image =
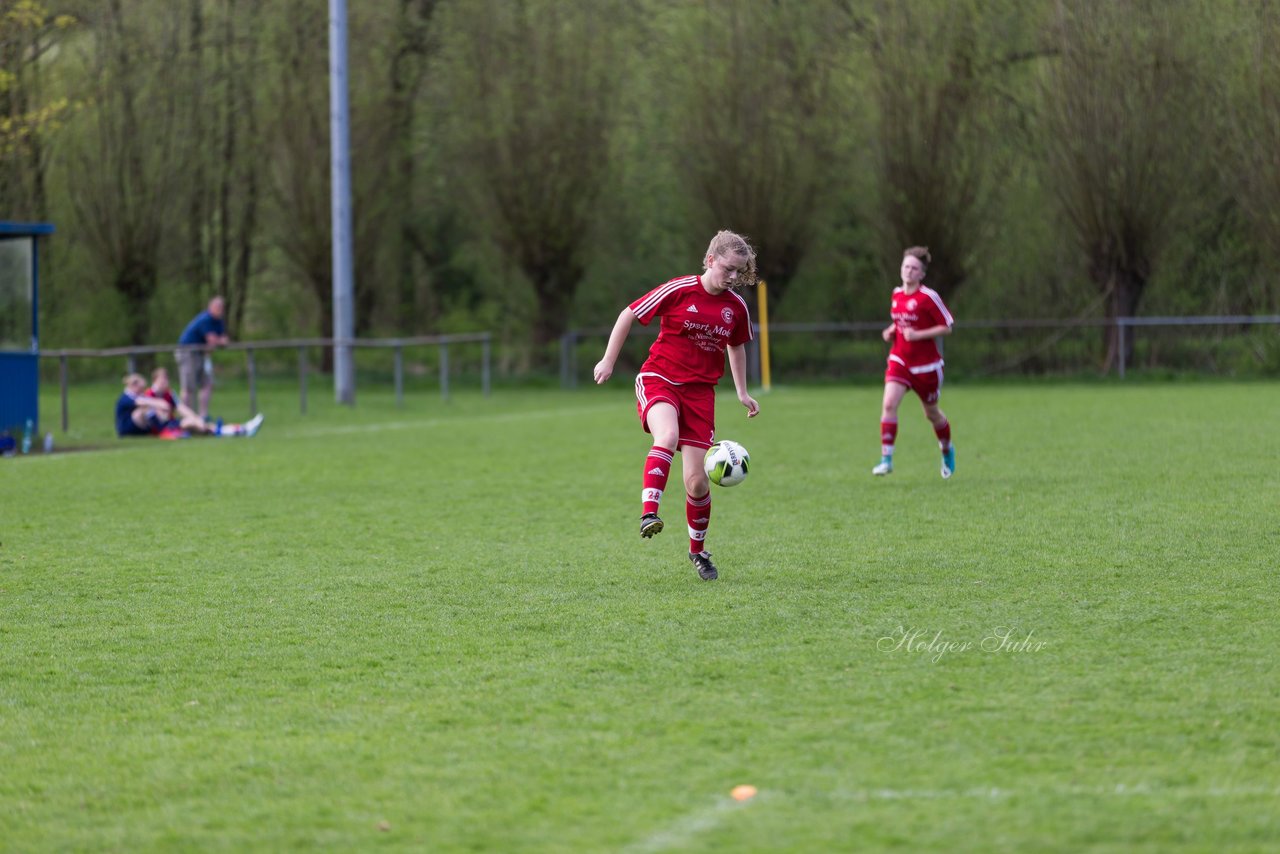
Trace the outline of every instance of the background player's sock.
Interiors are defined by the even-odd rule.
[[[891,458],[894,452],[894,447],[899,423],[895,420],[881,422],[881,438],[882,446],[881,453],[883,458]]]
[[[690,541],[690,553],[697,553],[702,552],[711,514],[711,494],[709,493],[701,498],[695,499],[691,497],[686,497],[686,515]]]
[[[934,429],[939,442],[940,449],[944,451],[950,448],[951,442],[951,430],[949,421],[945,421],[941,426],[935,426]]]

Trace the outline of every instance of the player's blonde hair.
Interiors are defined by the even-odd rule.
[[[927,269],[931,261],[931,256],[927,246],[913,246],[904,250],[903,258],[910,256],[915,258]]]
[[[713,237],[704,256],[704,271],[710,267],[705,260],[710,257],[722,257],[733,255],[746,259],[746,267],[739,276],[736,284],[740,286],[748,286],[757,284],[756,254],[754,249],[745,238],[738,234],[727,230],[721,230]]]
[[[123,378],[123,383],[126,388],[139,384],[144,386],[147,385],[147,381],[140,373],[128,373]]]

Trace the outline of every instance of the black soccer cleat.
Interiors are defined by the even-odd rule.
[[[697,553],[690,553],[689,558],[697,569],[699,577],[703,580],[716,580],[718,577],[718,571],[711,559],[711,553],[704,551]]]
[[[656,513],[646,513],[642,515],[640,526],[640,534],[642,538],[650,538],[659,533],[663,530],[664,526],[663,522]]]

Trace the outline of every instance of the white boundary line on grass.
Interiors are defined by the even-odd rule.
[[[977,787],[969,789],[893,789],[835,790],[830,794],[837,799],[866,803],[878,801],[920,801],[954,799],[996,801],[1029,796],[1124,798],[1135,797],[1162,797],[1180,799],[1258,797],[1280,798],[1280,787],[1250,786],[1164,787],[1141,783],[1118,783],[1113,786],[1072,786],[1059,788],[1014,790],[997,787]],[[742,803],[724,797],[705,809],[688,814],[667,827],[623,849],[627,854],[649,854],[684,846],[695,836],[717,826],[734,810],[746,807],[764,797],[764,792]]]
[[[55,451],[47,454],[41,451],[35,451],[22,457],[22,464],[33,464],[37,461],[42,461],[46,463],[80,458],[87,454],[96,457],[105,454],[114,454],[126,452],[141,445],[83,448],[76,448],[69,450]]]
[[[307,425],[279,433],[283,438],[298,439],[420,428],[424,429],[483,421],[501,422],[589,414],[615,409],[613,404],[600,404],[596,406],[497,413],[484,413],[453,418],[436,418],[414,421],[375,422],[366,424],[337,426]],[[47,454],[37,451],[21,458],[28,463],[38,459],[43,461],[73,459],[84,453],[91,453],[95,456],[130,451],[147,443],[141,441],[135,442],[130,438],[130,444],[108,447],[80,448]]]
[[[758,801],[761,795],[757,795],[744,801],[737,801],[729,797],[720,798],[709,807],[686,815],[667,827],[623,849],[626,854],[650,854],[683,846],[695,836],[720,824],[730,812],[745,808]]]
[[[1155,786],[1144,783],[1130,784],[1118,783],[1113,786],[1074,786],[1057,788],[1012,790],[995,787],[978,787],[970,789],[901,789],[836,790],[833,794],[837,798],[862,802],[889,800],[927,800],[950,799],[1000,800],[1026,796],[1047,795],[1057,797],[1165,797],[1182,799],[1193,798],[1270,797],[1280,797],[1280,787],[1246,786],[1171,787]]]

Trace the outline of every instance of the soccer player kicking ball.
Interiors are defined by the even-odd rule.
[[[593,371],[597,385],[608,381],[634,320],[646,325],[660,318],[660,333],[636,379],[637,409],[643,429],[654,437],[644,465],[640,535],[648,539],[664,529],[658,510],[676,450],[682,453],[690,558],[702,580],[715,580],[719,573],[704,545],[711,514],[710,484],[702,461],[714,438],[715,385],[723,373],[726,350],[737,397],[752,418],[759,413],[759,404],[747,393],[745,343],[754,337],[745,301],[729,288],[756,284],[755,252],[743,237],[725,230],[714,236],[704,257],[704,274],[679,277],[659,286],[622,310],[613,328],[604,355]]]
[[[955,454],[948,420],[938,406],[944,363],[936,341],[952,331],[953,319],[938,293],[922,284],[931,257],[926,247],[913,247],[905,250],[900,271],[902,285],[893,291],[891,306],[892,323],[882,331],[883,340],[893,342],[887,363],[881,420],[882,457],[871,473],[878,476],[887,475],[893,471],[893,455],[898,423],[898,408],[907,391],[912,389],[919,396],[926,416],[934,428],[942,453],[941,477],[951,478],[955,468]]]

